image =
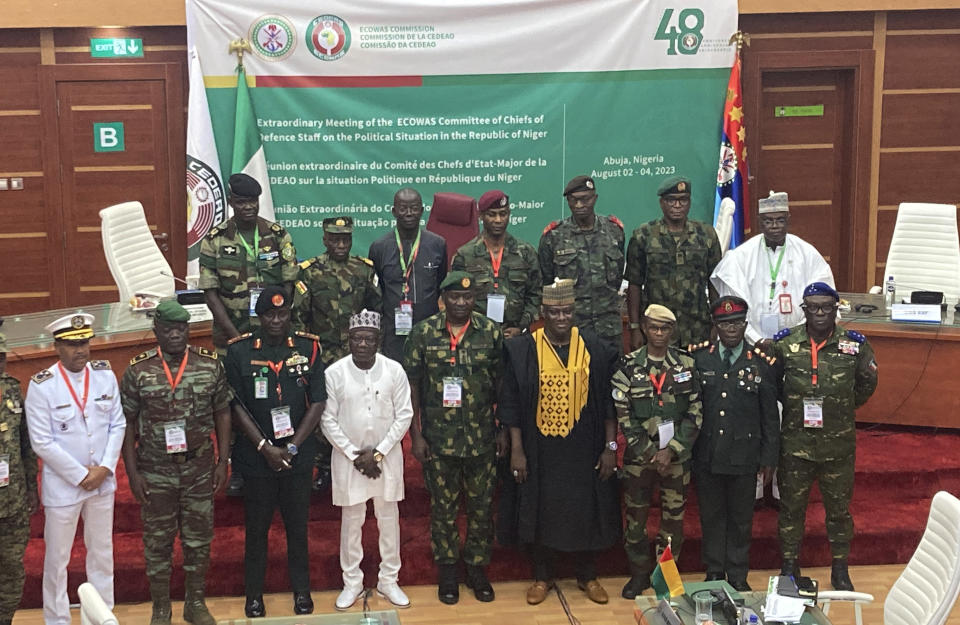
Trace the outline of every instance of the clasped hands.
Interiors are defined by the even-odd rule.
[[[353,462],[354,467],[363,475],[371,479],[376,479],[380,477],[382,470],[375,458],[374,453],[374,448],[370,447],[356,451],[356,457]]]

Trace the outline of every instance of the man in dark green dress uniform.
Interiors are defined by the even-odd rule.
[[[310,614],[314,608],[310,593],[307,528],[313,463],[317,448],[314,432],[322,414],[326,398],[323,366],[319,360],[319,344],[313,335],[291,331],[290,301],[283,288],[271,286],[264,289],[255,307],[261,322],[259,329],[231,340],[225,363],[227,378],[236,395],[233,407],[234,423],[238,433],[232,466],[244,475],[246,485],[244,496],[246,534],[245,551],[245,612],[248,618],[265,616],[262,594],[267,562],[268,532],[275,510],[279,507],[286,531],[288,570],[294,597],[295,614]]]

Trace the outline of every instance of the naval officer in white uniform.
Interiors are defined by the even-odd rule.
[[[41,483],[42,503],[45,509],[45,549],[43,580],[43,612],[46,625],[68,625],[71,621],[67,591],[67,568],[79,518],[83,517],[87,578],[111,609],[114,605],[112,533],[116,467],[120,453],[126,424],[121,407],[117,381],[108,361],[90,361],[90,342],[94,317],[88,313],[64,316],[46,327],[53,336],[58,362],[31,377],[25,401],[31,445],[43,464]]]

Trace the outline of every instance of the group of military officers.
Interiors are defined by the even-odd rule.
[[[385,450],[350,442],[326,412],[327,384],[342,384],[323,370],[351,357],[358,372],[373,371],[370,342],[402,366],[409,381],[412,420],[396,401],[380,407],[397,422],[388,449],[409,426],[413,454],[422,464],[431,502],[431,538],[441,602],[458,602],[458,562],[466,564],[466,584],[482,602],[495,599],[486,571],[494,535],[493,498],[502,459],[499,538],[528,548],[536,577],[526,600],[539,604],[550,590],[557,554],[572,553],[580,586],[596,603],[609,600],[594,571],[593,556],[622,535],[615,477],[619,472],[628,517],[623,537],[632,575],[620,594],[631,599],[647,587],[657,552],[670,544],[675,555],[682,549],[685,496],[693,472],[699,495],[707,579],[723,579],[745,591],[755,486],[780,468],[780,536],[784,572],[796,575],[809,487],[818,479],[825,503],[835,589],[852,589],[846,565],[853,525],[848,509],[853,484],[854,412],[877,387],[877,366],[866,338],[836,326],[838,295],[830,283],[812,282],[803,291],[803,323],[754,344],[744,339],[753,302],[731,293],[718,298],[711,279],[722,256],[713,228],[687,218],[692,190],[686,177],[668,178],[658,190],[663,217],[637,228],[623,253],[624,225],[615,217],[596,214],[597,188],[590,176],[576,176],[563,189],[572,216],[546,226],[538,250],[507,233],[511,205],[503,191],[488,191],[478,200],[482,233],[457,251],[448,274],[446,242],[419,226],[424,204],[415,189],[400,189],[393,199],[397,227],[371,245],[369,259],[351,255],[352,220],[348,215],[323,220],[325,254],[298,263],[289,233],[258,215],[260,184],[243,173],[230,177],[228,200],[235,215],[212,230],[202,243],[200,284],[214,318],[214,351],[188,345],[189,314],[176,302],[162,302],[153,318],[158,347],[132,359],[115,396],[108,391],[97,399],[122,406],[126,429],[105,418],[106,431],[119,436],[131,490],[143,508],[145,557],[153,604],[152,625],[170,623],[170,555],[178,532],[184,547],[186,621],[213,624],[203,600],[213,522],[213,498],[234,475],[242,475],[246,525],[245,568],[246,615],[265,616],[262,594],[269,524],[278,506],[284,519],[295,613],[311,613],[306,527],[314,462],[320,462],[319,484],[329,483],[330,453],[344,453],[364,479],[379,479]],[[51,474],[59,472],[56,454],[76,453],[55,443],[68,429],[57,414],[30,414],[30,395],[55,394],[56,410],[77,407],[88,432],[93,423],[76,393],[80,372],[109,370],[109,363],[88,360],[93,320],[80,315],[50,324],[61,363],[33,377],[27,403],[32,444]],[[0,469],[0,497],[13,495],[2,519],[25,544],[24,518],[36,507],[36,458],[28,445],[18,384],[3,386]],[[112,442],[92,458],[76,458],[59,476],[67,486],[110,494]],[[46,622],[64,624],[65,582],[48,544],[44,590]],[[401,608],[410,603],[395,584],[400,555],[382,542],[381,593]],[[348,609],[358,597],[356,571],[342,552],[345,588],[335,607]],[[647,537],[646,522],[654,488],[660,487],[661,517],[655,550]],[[7,551],[8,589],[22,587],[22,548]],[[779,198],[765,212],[778,218],[768,230],[785,234],[785,203]],[[628,351],[624,349],[620,288],[627,278]],[[468,532],[462,548],[456,518],[463,499]],[[16,601],[0,600],[0,625],[11,617]],[[342,550],[360,540],[343,534]],[[539,317],[544,329],[529,332]]]

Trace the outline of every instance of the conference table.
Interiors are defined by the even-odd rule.
[[[636,622],[640,625],[668,625],[655,609],[659,602],[653,594],[645,594],[635,598],[635,614]],[[731,596],[736,600],[742,599],[744,606],[751,609],[763,620],[762,609],[766,600],[766,592],[755,591],[739,593],[732,591]],[[684,625],[695,625],[695,610],[685,596],[671,598],[671,604],[676,608],[676,613]],[[807,606],[800,621],[800,625],[832,625],[829,619],[818,606]],[[685,583],[685,592],[690,596],[723,582]],[[736,625],[728,622],[722,613],[714,606],[713,620],[718,625]]]
[[[384,610],[386,611],[346,612],[327,614],[317,614],[302,616],[290,616],[249,619],[245,617],[218,621],[218,625],[401,625],[397,610]]]

